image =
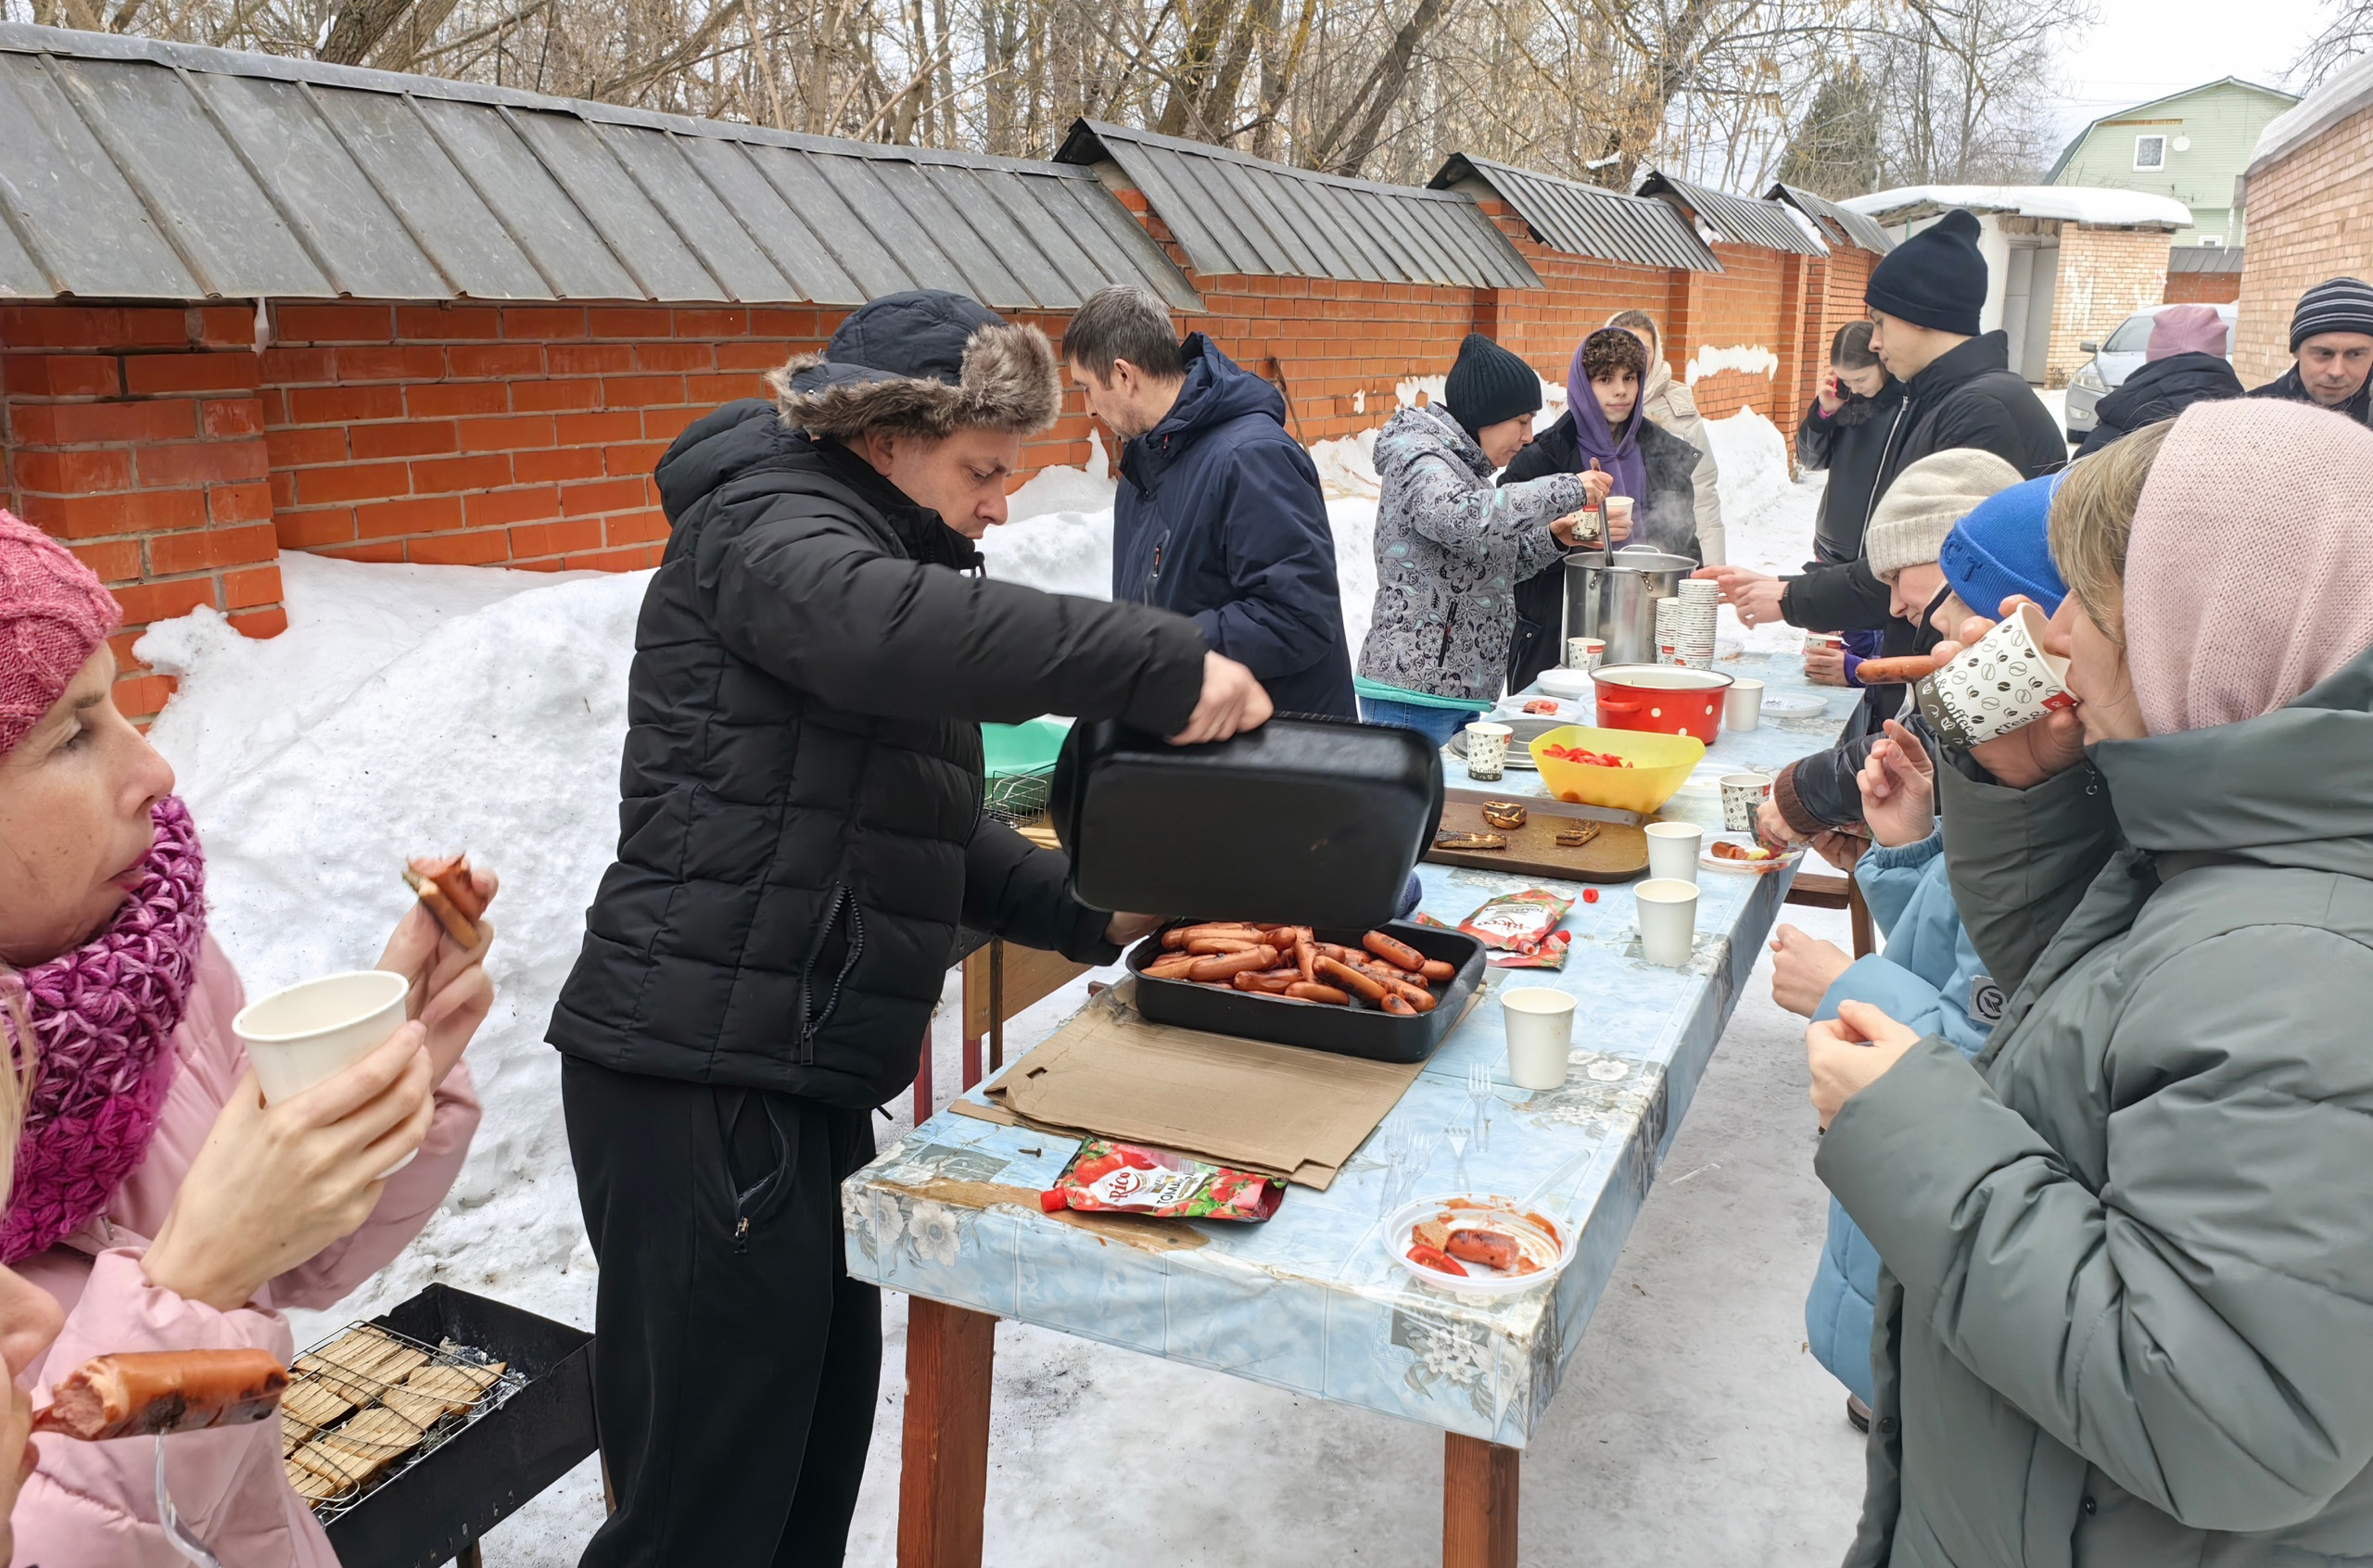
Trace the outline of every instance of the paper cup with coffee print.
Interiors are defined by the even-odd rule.
[[[1720,776],[1719,782],[1725,827],[1728,831],[1745,833],[1755,831],[1757,811],[1770,795],[1773,782],[1772,776],[1744,772]]]
[[[1914,684],[1914,698],[1918,710],[1947,746],[1963,749],[2010,733],[2075,702],[2066,687],[2067,661],[2042,651],[2046,619],[2034,605],[2023,605],[1942,669]]]
[[[1502,779],[1508,743],[1513,734],[1512,727],[1479,720],[1466,726],[1467,772],[1470,778],[1480,781],[1496,781]]]

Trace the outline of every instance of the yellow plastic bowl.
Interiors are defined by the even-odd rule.
[[[1706,754],[1706,745],[1694,737],[1631,730],[1569,726],[1549,730],[1530,742],[1529,752],[1549,792],[1561,802],[1652,815],[1670,799]],[[1552,744],[1613,754],[1631,760],[1633,767],[1613,768],[1569,762],[1542,754]]]

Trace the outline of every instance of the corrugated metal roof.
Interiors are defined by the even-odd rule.
[[[1481,183],[1509,203],[1542,245],[1574,255],[1653,268],[1719,272],[1721,266],[1687,221],[1670,205],[1464,154],[1453,154],[1429,183],[1435,189],[1452,189],[1471,179]]]
[[[2243,271],[2244,247],[2184,246],[2170,247],[2168,270],[2170,273],[2239,273]]]
[[[1816,227],[1779,203],[1722,193],[1651,170],[1646,171],[1637,194],[1643,196],[1675,198],[1720,241],[1820,257],[1827,254],[1827,247],[1818,238]]]
[[[1190,266],[1205,275],[1243,274],[1491,288],[1538,288],[1542,283],[1504,234],[1464,195],[1349,179],[1285,166],[1199,143],[1083,119],[1075,122],[1057,158],[1084,166],[1110,158],[1138,189],[1182,246]]]
[[[1874,220],[1813,193],[1783,183],[1774,183],[1766,200],[1793,206],[1813,221],[1834,243],[1851,246],[1883,255],[1891,250],[1896,243]]]
[[[1180,310],[1201,305],[1186,278],[1093,174],[1073,166],[809,137],[450,82],[72,31],[0,23],[0,296],[185,299],[224,297],[531,299],[599,298],[846,305],[916,285],[958,289],[997,309],[1065,310],[1108,283],[1143,283]]]

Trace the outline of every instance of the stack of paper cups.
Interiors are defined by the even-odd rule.
[[[1678,630],[1681,605],[1678,599],[1665,598],[1656,601],[1656,651],[1655,663],[1662,664],[1678,664],[1686,663]]]
[[[1691,578],[1681,581],[1673,625],[1682,663],[1695,669],[1710,669],[1713,662],[1717,607],[1719,600],[1719,584],[1714,581]]]

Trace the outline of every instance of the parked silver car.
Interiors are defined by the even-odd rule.
[[[2102,398],[2121,386],[2144,361],[2154,316],[2172,306],[2163,305],[2147,308],[2126,318],[2103,342],[2080,342],[2079,349],[2093,355],[2070,379],[2065,397],[2065,432],[2072,444],[2080,441],[2099,424],[2096,406]],[[2234,305],[2221,304],[2214,307],[2227,326],[2226,355],[2229,360],[2237,310]]]

